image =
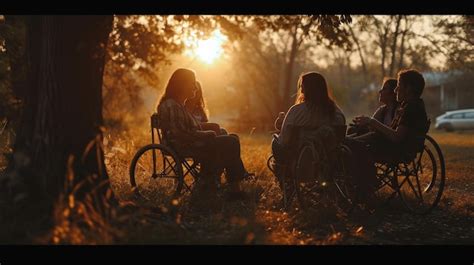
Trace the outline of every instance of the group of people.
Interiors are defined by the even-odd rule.
[[[370,200],[378,184],[376,173],[375,162],[399,161],[410,154],[415,154],[420,145],[420,141],[429,130],[429,122],[423,101],[421,97],[425,84],[422,74],[412,68],[398,72],[397,79],[389,78],[384,80],[383,85],[379,92],[379,100],[381,105],[370,118],[363,115],[355,117],[347,132],[344,142],[351,150],[353,154],[350,169],[352,171],[359,195],[362,199]],[[276,120],[275,124],[280,131],[279,136],[273,139],[272,146],[273,155],[277,163],[282,164],[287,163],[288,128],[292,126],[317,127],[324,125],[345,125],[345,118],[343,112],[328,95],[327,83],[321,73],[311,72],[302,75],[299,80],[300,94],[295,105],[291,107],[281,122],[282,115]]]
[[[373,191],[377,183],[375,172],[375,161],[397,159],[412,151],[417,144],[418,138],[428,131],[429,123],[423,101],[421,97],[425,84],[422,74],[415,70],[409,69],[398,72],[397,79],[385,79],[379,93],[379,100],[382,104],[371,117],[357,116],[351,125],[344,140],[354,154],[355,174],[360,193],[369,194]],[[212,191],[215,187],[215,178],[225,169],[230,189],[229,195],[238,197],[242,195],[240,181],[251,174],[247,172],[241,158],[240,141],[238,135],[230,134],[216,123],[209,122],[200,84],[196,79],[195,72],[189,69],[180,68],[173,73],[157,106],[158,115],[165,136],[176,150],[188,150],[201,164],[201,171],[206,188]],[[279,135],[272,140],[272,153],[277,163],[284,164],[289,160],[288,153],[290,141],[289,130],[290,126],[300,126],[318,128],[324,125],[346,125],[346,119],[343,111],[329,95],[327,83],[323,75],[316,72],[309,72],[301,75],[298,81],[298,96],[294,105],[285,113],[281,112],[275,122]]]

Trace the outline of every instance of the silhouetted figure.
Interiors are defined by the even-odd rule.
[[[196,80],[194,71],[187,69],[180,68],[173,73],[166,87],[165,92],[161,98],[157,107],[158,115],[168,141],[172,143],[174,148],[181,151],[186,150],[196,154],[197,159],[201,162],[201,170],[205,183],[205,187],[211,191],[215,189],[217,175],[224,167],[230,186],[230,195],[242,196],[239,183],[247,174],[240,156],[240,143],[236,137],[224,135],[217,136],[215,131],[202,129],[199,122],[188,112],[184,106],[186,99],[193,98],[197,87]]]
[[[321,74],[314,72],[310,72],[300,76],[298,81],[299,93],[295,104],[288,111],[282,122],[280,135],[272,140],[272,150],[274,158],[277,163],[284,164],[288,159],[286,152],[290,139],[288,127],[292,125],[297,126],[302,126],[316,128],[326,125],[345,125],[345,117],[343,113],[333,100],[329,97],[326,80]],[[282,117],[281,112],[275,124]]]
[[[392,78],[386,78],[383,83],[382,87],[379,91],[379,102],[383,104],[375,111],[372,117],[385,125],[390,126],[395,114],[396,109],[399,107],[396,97],[395,89],[397,86],[397,80]],[[361,135],[370,132],[368,126],[357,126],[352,123],[347,132],[348,136],[353,137]]]
[[[201,128],[204,130],[211,130],[215,131],[217,135],[226,135],[229,133],[223,128],[221,128],[219,124],[215,123],[210,123],[208,117],[208,112],[205,101],[203,96],[202,87],[199,81],[196,82],[197,88],[195,94],[195,96],[186,100],[185,105],[186,109],[191,113],[198,122],[200,122]]]
[[[376,180],[374,163],[377,161],[398,161],[408,154],[413,153],[420,143],[420,137],[424,137],[429,128],[429,125],[424,103],[421,97],[425,84],[423,76],[417,70],[403,70],[398,73],[398,83],[395,91],[397,100],[400,104],[390,125],[388,126],[374,118],[363,116],[356,117],[354,121],[358,126],[368,126],[373,132],[352,138],[346,138],[348,143],[356,154],[361,169],[366,170],[361,174],[366,177],[367,186],[363,192],[368,195],[372,192],[374,187],[370,185],[376,185]]]

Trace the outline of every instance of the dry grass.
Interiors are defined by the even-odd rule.
[[[281,211],[277,206],[281,196],[279,188],[272,174],[266,167],[266,160],[270,152],[271,135],[261,134],[253,135],[245,134],[241,135],[243,161],[248,170],[257,174],[257,181],[246,187],[250,193],[257,188],[263,190],[256,201],[247,201],[240,205],[223,202],[202,215],[198,208],[179,217],[180,228],[171,235],[169,231],[153,228],[154,236],[150,238],[143,234],[135,236],[132,242],[151,243],[184,243],[243,244],[247,243],[260,244],[389,244],[445,243],[457,243],[474,242],[472,226],[473,192],[471,174],[474,168],[471,164],[474,159],[474,139],[471,132],[455,133],[433,132],[432,136],[439,142],[446,157],[447,169],[447,187],[439,207],[427,218],[406,213],[399,203],[394,203],[384,208],[377,209],[376,214],[356,213],[349,217],[341,216],[328,209],[323,209],[318,213],[312,215]],[[109,167],[115,191],[125,198],[129,198],[128,172],[126,168],[134,152],[139,146],[128,145],[130,141],[123,139],[115,142],[126,152],[109,152],[107,156],[114,157]],[[442,228],[441,233],[433,234],[438,228]],[[146,131],[142,137],[149,137]],[[144,140],[139,143],[144,144],[148,140]],[[145,234],[147,229],[143,228]]]
[[[245,201],[228,202],[223,199],[225,190],[204,199],[198,193],[180,201],[174,205],[157,205],[152,202],[138,199],[132,194],[129,180],[128,169],[131,159],[138,148],[150,142],[148,130],[134,132],[133,137],[126,134],[105,134],[106,161],[113,191],[122,201],[133,200],[139,207],[131,211],[118,211],[111,207],[98,211],[93,201],[76,202],[66,193],[58,203],[55,214],[55,228],[44,236],[37,239],[35,243],[81,244],[286,244],[474,244],[473,198],[474,188],[472,177],[474,169],[474,138],[472,132],[456,133],[435,132],[431,134],[442,147],[447,166],[447,185],[439,207],[426,217],[422,217],[407,213],[398,202],[379,208],[372,214],[362,211],[356,211],[348,217],[329,207],[311,213],[294,210],[286,213],[277,207],[281,195],[278,185],[270,171],[266,167],[266,161],[270,152],[271,134],[241,135],[242,156],[246,169],[257,174],[257,180],[243,184],[249,196]]]

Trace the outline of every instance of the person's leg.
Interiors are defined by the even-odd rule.
[[[379,135],[377,133],[373,132],[369,132],[362,134],[358,134],[357,136],[353,137],[356,140],[360,142],[366,142],[364,143],[370,144],[375,141],[376,141]]]
[[[228,136],[218,136],[214,138],[214,146],[217,151],[217,158],[219,165],[226,169],[226,171],[231,192],[231,194],[240,192],[240,182],[243,178],[246,173],[243,163],[240,156],[240,144],[238,138],[232,136],[226,135]]]
[[[352,173],[353,179],[357,189],[360,199],[365,200],[370,198],[369,194],[373,194],[377,185],[377,179],[376,175],[375,162],[372,155],[367,147],[367,143],[353,138],[346,138],[343,143],[348,146],[352,153],[349,163],[349,169]],[[370,138],[366,138],[367,141]]]
[[[192,151],[194,159],[200,164],[200,180],[206,185],[210,187],[215,188],[216,180],[220,172],[224,171],[221,166],[218,162],[218,155],[215,146],[212,140],[203,146],[198,147],[194,147]]]
[[[380,135],[374,135],[373,137],[369,138],[364,141],[368,146],[369,153],[372,157],[371,159],[376,162],[383,162],[383,163],[387,162],[396,161],[400,155],[399,156],[400,151],[399,144],[394,143],[391,141]]]

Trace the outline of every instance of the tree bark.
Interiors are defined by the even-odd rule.
[[[38,59],[39,47],[35,42],[40,36],[37,16],[11,16],[6,16],[6,23],[9,27],[10,31],[5,40],[11,70],[12,90],[17,97],[22,100],[23,109],[21,109],[19,126],[17,130],[16,140],[14,144],[14,149],[19,150],[27,148],[28,142],[32,137],[33,129],[31,121],[35,112],[35,108],[26,108],[25,106],[36,106],[36,90],[30,89],[36,82],[36,77],[35,73],[38,69],[38,65],[32,62]]]
[[[26,74],[27,56],[25,46],[27,34],[25,28],[27,21],[27,16],[7,15],[5,17],[5,25],[7,30],[5,30],[4,34],[6,49],[6,53],[9,59],[9,64],[11,72],[11,86],[15,96],[22,99],[25,97],[26,87]]]
[[[103,160],[103,154],[101,146],[102,132],[102,81],[105,53],[108,37],[112,27],[113,16],[35,16],[30,18],[28,25],[28,40],[27,51],[30,62],[27,78],[29,82],[27,90],[22,118],[15,145],[15,155],[23,158],[28,169],[25,178],[31,193],[35,193],[52,204],[64,189],[67,178],[66,172],[74,172],[73,185],[83,184],[77,195],[79,198],[87,194],[101,183],[104,184],[96,191],[105,192],[109,187],[107,174]],[[69,159],[71,168],[67,168]],[[14,168],[19,169],[17,162]]]

